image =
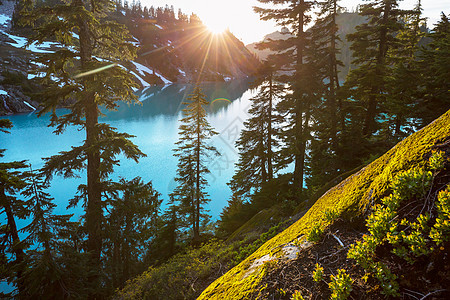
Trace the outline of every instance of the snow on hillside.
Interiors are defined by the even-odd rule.
[[[53,53],[55,49],[62,46],[58,43],[54,42],[44,42],[39,45],[35,42],[27,46],[27,38],[9,33],[7,32],[11,21],[11,17],[4,14],[0,14],[0,34],[2,34],[9,38],[12,41],[7,41],[6,43],[16,48],[24,48],[34,53]],[[136,78],[140,82],[143,87],[147,87],[151,85],[142,78],[147,75],[144,73],[153,74],[159,77],[164,83],[164,85],[169,85],[174,83],[168,79],[158,72],[150,70],[149,68],[141,64],[136,62],[132,62],[136,68],[137,73],[132,71],[130,71]],[[27,79],[31,79],[35,77],[42,77],[44,74],[29,74]],[[139,46],[140,44],[137,38],[133,37],[133,41],[131,41],[135,46]],[[72,33],[72,35],[75,39],[79,39],[79,37],[76,33]],[[160,29],[164,29],[159,25],[155,24],[156,27]],[[181,71],[179,72],[185,76],[185,72]],[[99,60],[102,59],[95,57]]]
[[[173,82],[167,79],[159,73],[155,71],[155,72],[151,70],[147,67],[139,63],[133,61],[132,63],[133,63],[136,68],[137,72],[143,76],[145,76],[145,73],[151,74],[155,74],[156,75],[163,81],[165,85],[169,85]]]
[[[3,14],[0,14],[0,26],[8,26],[6,25],[10,22],[11,18],[10,17]]]
[[[151,85],[150,84],[144,80],[137,74],[133,71],[131,71],[129,72],[133,75],[139,80],[143,87],[147,87]]]
[[[36,108],[34,107],[26,101],[23,101],[23,103],[29,107],[34,110],[36,110]]]

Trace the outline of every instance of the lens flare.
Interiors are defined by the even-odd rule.
[[[230,103],[232,102],[228,99],[224,98],[217,98],[213,100],[210,104],[210,105],[214,105],[212,104],[219,101],[225,101]]]

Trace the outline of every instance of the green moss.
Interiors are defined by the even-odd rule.
[[[279,220],[280,218],[279,208],[277,206],[262,210],[254,216],[248,221],[234,232],[225,242],[230,242],[236,240],[245,236],[247,238],[251,238],[252,233],[254,233],[256,239],[261,233],[260,228],[266,228],[268,223],[273,222],[273,219]]]
[[[401,142],[381,157],[369,165],[331,189],[320,198],[302,218],[284,231],[265,243],[248,258],[218,279],[205,289],[198,299],[249,299],[257,297],[261,288],[260,283],[265,273],[264,264],[251,272],[249,269],[254,261],[270,253],[273,257],[273,249],[282,249],[281,245],[291,242],[300,236],[308,233],[318,219],[323,219],[325,212],[330,209],[337,211],[339,215],[354,215],[363,213],[370,204],[379,200],[387,193],[389,183],[398,172],[409,169],[414,166],[422,166],[426,163],[427,157],[434,146],[450,136],[450,110],[438,119],[423,129],[415,133]]]

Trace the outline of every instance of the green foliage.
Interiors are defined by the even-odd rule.
[[[450,21],[447,14],[446,16],[442,11],[441,18],[427,36],[432,41],[420,49],[418,57],[418,67],[420,71],[420,83],[416,102],[413,108],[413,117],[417,118],[418,125],[422,126],[431,122],[439,115],[448,109],[450,96],[450,83],[448,79],[450,76],[450,61],[448,58],[450,55]]]
[[[108,213],[105,217],[104,236],[105,234],[104,247],[104,267],[111,280],[108,283],[113,290],[123,285],[125,281],[133,277],[145,269],[144,260],[149,250],[149,243],[157,234],[160,205],[162,201],[159,194],[153,187],[151,182],[144,183],[139,176],[131,180],[120,179],[119,182],[111,182],[109,189],[110,192]]]
[[[314,224],[308,233],[306,238],[310,242],[317,242],[321,241],[322,238],[325,231],[327,227],[328,226],[334,222],[340,215],[338,211],[336,210],[330,209],[326,209],[321,218],[315,223]]]
[[[320,223],[316,223],[311,229],[308,234],[307,236],[307,240],[311,242],[316,242],[316,243],[322,240],[323,235],[324,231],[324,225]]]
[[[163,264],[157,267],[151,267],[141,275],[128,282],[126,286],[118,292],[116,297],[119,299],[192,299],[198,296],[203,289],[214,279],[227,269],[227,266],[233,255],[233,247],[227,246],[218,241],[213,240],[197,248],[188,248],[185,253],[180,253],[176,255]]]
[[[338,210],[342,214],[356,216],[365,213],[373,200],[378,201],[389,192],[389,184],[395,174],[413,167],[418,168],[425,166],[424,157],[428,156],[437,144],[442,143],[446,136],[450,136],[450,110],[434,122],[400,142],[393,148],[373,162],[331,189],[319,199],[315,203],[302,218],[285,230],[268,241],[250,256],[213,283],[202,293],[199,299],[221,299],[256,298],[261,288],[261,283],[264,279],[265,273],[265,268],[250,269],[252,262],[266,255],[272,255],[274,249],[293,241],[302,235],[306,235],[317,221],[323,217],[323,212],[331,208]]]
[[[82,144],[45,159],[43,170],[46,180],[50,180],[55,173],[67,177],[77,177],[79,172],[87,172],[87,183],[79,186],[79,194],[75,196],[70,205],[76,205],[81,199],[84,203],[85,213],[83,227],[87,235],[87,240],[83,250],[90,255],[90,263],[84,265],[91,270],[85,276],[89,291],[89,298],[102,298],[106,292],[103,277],[102,253],[104,249],[104,211],[106,207],[107,177],[119,163],[118,156],[122,154],[125,158],[137,160],[145,155],[130,141],[131,135],[119,132],[108,124],[99,122],[100,108],[115,110],[119,105],[119,101],[133,102],[137,99],[132,90],[137,86],[131,73],[120,67],[122,62],[133,59],[136,54],[136,47],[129,41],[131,37],[125,27],[107,17],[114,7],[114,2],[110,0],[94,0],[89,2],[74,0],[42,3],[38,6],[33,0],[19,1],[24,6],[20,12],[24,23],[33,27],[33,36],[29,38],[28,45],[33,43],[38,45],[50,40],[58,42],[61,47],[50,53],[37,53],[36,61],[40,67],[33,72],[46,74],[40,82],[45,88],[41,95],[43,102],[39,115],[50,114],[50,126],[55,127],[55,134],[61,134],[70,125],[85,131],[86,137]],[[61,115],[56,111],[61,106],[68,107],[68,112]]]
[[[327,223],[332,223],[339,218],[340,215],[338,211],[337,210],[329,209],[325,211],[324,214],[323,220]]]
[[[332,293],[330,299],[336,300],[340,300],[347,299],[350,294],[352,290],[352,285],[353,281],[350,277],[346,272],[345,269],[339,269],[338,274],[334,276],[332,274],[330,277],[331,280],[329,284],[329,287]]]
[[[316,262],[315,269],[313,272],[313,280],[316,282],[321,282],[323,279],[324,274],[323,271],[323,267],[322,267],[317,263]]]
[[[448,215],[443,214],[441,202],[445,203],[445,198],[448,193],[448,189],[440,193],[437,200],[437,208],[438,214],[435,224],[430,228],[431,217],[428,213],[420,214],[414,222],[406,219],[399,219],[398,211],[402,202],[412,198],[423,198],[430,188],[434,174],[424,168],[413,168],[397,174],[392,181],[390,186],[392,190],[391,194],[382,199],[382,204],[375,205],[372,213],[367,217],[366,224],[370,235],[364,235],[363,240],[351,245],[347,257],[354,259],[368,272],[378,279],[383,289],[383,293],[389,296],[398,296],[398,289],[397,276],[382,262],[377,260],[375,253],[377,249],[387,243],[393,247],[392,253],[412,264],[416,261],[417,257],[430,254],[435,248],[432,244],[433,240],[438,246],[441,238],[448,238],[448,219]],[[428,168],[436,172],[444,166],[444,152],[434,152],[428,162]]]
[[[441,191],[438,196],[438,200],[436,205],[438,213],[435,224],[433,226],[430,231],[430,237],[436,244],[438,246],[442,245],[446,241],[450,240],[450,185],[445,190]]]
[[[234,265],[239,263],[243,260],[249,256],[254,252],[263,244],[267,241],[272,238],[282,230],[285,228],[284,223],[282,222],[272,227],[266,232],[262,234],[261,235],[257,240],[247,245],[245,244],[240,247],[237,251],[235,256],[234,256],[232,264]]]
[[[291,299],[292,300],[304,300],[304,298],[301,293],[300,291],[296,291],[292,294]]]
[[[285,164],[280,164],[280,158],[276,150],[280,146],[278,137],[279,133],[278,125],[282,120],[281,116],[276,113],[275,109],[275,105],[283,90],[283,86],[275,82],[273,68],[267,61],[265,67],[261,72],[261,84],[258,88],[258,94],[251,99],[252,103],[251,107],[248,112],[252,116],[243,123],[245,127],[241,132],[239,138],[235,144],[239,150],[239,160],[236,165],[237,169],[229,185],[235,196],[241,196],[246,199],[252,194],[262,189],[268,183],[273,180],[274,176],[279,169],[283,168]]]
[[[177,176],[175,179],[178,185],[171,195],[171,202],[177,206],[178,214],[183,219],[182,227],[191,229],[194,242],[199,242],[200,234],[200,223],[207,223],[208,217],[204,212],[204,205],[209,201],[207,193],[204,190],[208,183],[204,175],[209,174],[208,163],[212,157],[219,155],[217,149],[208,142],[210,138],[217,134],[210,125],[206,118],[206,107],[208,102],[200,87],[196,86],[193,92],[188,98],[186,103],[187,107],[183,111],[184,116],[181,120],[179,139],[176,143],[177,148],[173,150],[178,160]]]

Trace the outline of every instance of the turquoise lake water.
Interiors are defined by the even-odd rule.
[[[121,105],[118,111],[106,112],[106,116],[101,118],[101,122],[107,123],[121,131],[137,136],[132,140],[147,156],[136,163],[120,156],[120,166],[116,167],[112,179],[124,178],[129,179],[139,176],[146,181],[152,181],[156,190],[162,194],[162,198],[166,201],[176,184],[173,179],[176,174],[177,160],[173,155],[174,144],[178,139],[179,120],[181,116],[182,102],[192,90],[194,86],[173,84],[165,87],[150,87],[138,93],[142,105]],[[224,83],[213,83],[201,85],[210,102],[219,98],[229,99],[216,101],[208,107],[208,120],[219,134],[210,141],[222,154],[212,161],[208,162],[211,173],[206,177],[210,185],[207,189],[211,199],[208,208],[213,219],[217,219],[228,200],[231,193],[226,183],[231,179],[238,157],[235,143],[243,126],[254,91],[250,90],[248,82],[242,81],[233,81]],[[27,160],[35,170],[43,166],[42,158],[56,154],[60,151],[69,150],[71,146],[80,146],[84,138],[84,132],[74,127],[69,127],[63,135],[55,135],[52,128],[46,127],[49,123],[49,116],[37,118],[36,113],[8,116],[14,126],[10,134],[0,133],[0,148],[8,149],[1,161]],[[74,196],[78,185],[86,181],[85,173],[81,173],[79,178],[72,179],[54,178],[49,191],[58,206],[55,212],[60,214],[73,213],[78,217],[82,212],[82,207],[66,210],[68,200]]]

